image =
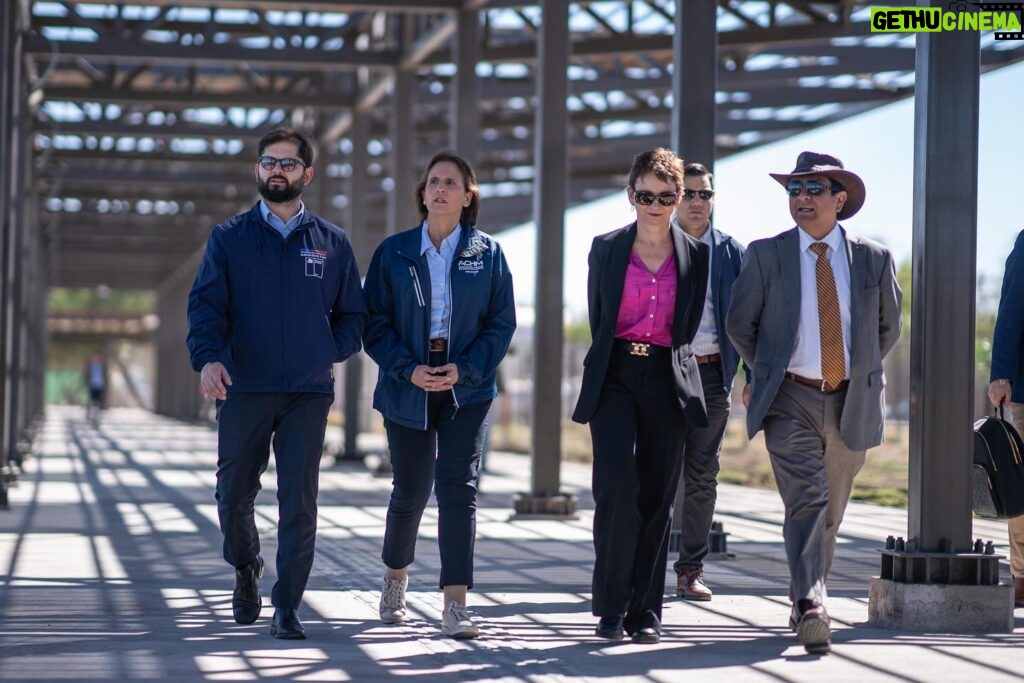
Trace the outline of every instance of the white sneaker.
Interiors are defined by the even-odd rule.
[[[407,613],[405,594],[408,583],[408,575],[400,579],[395,579],[385,576],[383,584],[379,606],[379,615],[382,622],[387,623],[397,623],[405,620]]]
[[[479,637],[479,631],[464,606],[455,601],[450,601],[446,607],[442,615],[441,634],[455,639],[471,639]]]

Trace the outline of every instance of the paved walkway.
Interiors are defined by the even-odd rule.
[[[522,456],[494,453],[482,484],[478,528],[476,589],[470,599],[484,631],[480,640],[456,642],[437,636],[440,603],[434,513],[428,509],[410,585],[411,621],[399,626],[384,626],[375,618],[382,569],[378,558],[390,483],[357,464],[342,463],[322,471],[317,559],[301,613],[310,639],[281,642],[266,635],[270,607],[255,626],[238,626],[231,618],[232,572],[223,564],[213,498],[215,434],[206,427],[187,425],[136,411],[107,411],[96,428],[85,423],[80,409],[53,408],[19,486],[10,491],[11,510],[0,512],[0,681],[266,680],[359,681],[428,677],[435,683],[502,681],[1024,681],[1024,610],[1017,610],[1016,630],[1011,634],[953,635],[890,632],[867,627],[867,579],[879,570],[877,549],[887,534],[906,535],[904,512],[861,504],[850,505],[830,585],[835,632],[833,655],[807,656],[787,628],[786,572],[781,541],[782,510],[776,493],[722,485],[717,518],[724,523],[734,559],[710,562],[705,571],[716,598],[708,604],[666,600],[664,641],[655,647],[595,640],[588,599],[592,560],[589,468],[566,463],[562,477],[583,508],[577,521],[509,521],[512,496],[528,487],[529,460]],[[276,511],[271,475],[257,504],[265,557],[273,558]],[[1005,525],[978,521],[974,533],[1005,551]],[[265,605],[273,577],[272,560],[262,585]]]

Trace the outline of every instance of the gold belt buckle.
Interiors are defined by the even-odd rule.
[[[631,342],[629,351],[630,355],[642,357],[649,357],[649,352],[650,344],[644,343]]]

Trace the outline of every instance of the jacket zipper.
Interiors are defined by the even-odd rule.
[[[425,307],[425,300],[418,277],[418,274],[415,266],[409,266],[409,270],[412,277],[418,303],[420,307]]]

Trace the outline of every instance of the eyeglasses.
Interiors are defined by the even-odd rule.
[[[692,200],[698,195],[702,200],[709,201],[714,195],[714,190],[704,190],[706,189],[698,190],[684,189],[682,193],[684,200]]]
[[[268,171],[272,171],[278,164],[285,173],[293,171],[298,164],[305,168],[306,164],[299,159],[291,158],[278,158],[268,155],[262,155],[257,161],[261,168]]]
[[[678,199],[678,193],[674,192],[667,192],[656,195],[648,191],[634,191],[633,195],[636,203],[646,206],[653,204],[656,199],[659,204],[666,207],[675,205]]]
[[[790,197],[797,197],[806,189],[807,193],[812,196],[819,196],[828,188],[833,194],[843,189],[838,183],[832,182],[829,186],[815,180],[810,180],[803,182],[796,180],[790,180],[785,187],[786,191]]]

